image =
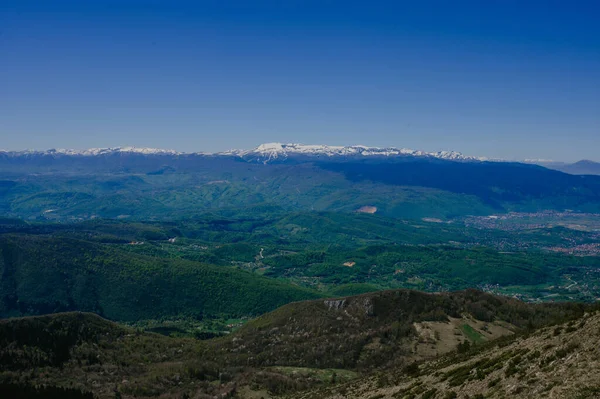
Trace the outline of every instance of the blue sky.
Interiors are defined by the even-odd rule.
[[[560,160],[600,159],[600,2],[594,1],[341,1],[102,1],[53,1],[3,0],[0,5],[0,149],[84,148],[130,145],[169,148],[185,151],[210,151],[252,147],[270,141],[349,145],[396,146],[427,150],[457,150],[467,154],[511,159],[540,158]]]

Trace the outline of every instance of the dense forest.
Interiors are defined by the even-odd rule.
[[[136,254],[101,244],[65,237],[6,235],[0,238],[0,260],[2,303],[2,315],[41,314],[72,310],[92,311],[114,320],[134,320],[156,318],[164,316],[189,316],[197,318],[222,315],[235,316],[260,314],[273,309],[285,303],[320,296],[316,292],[281,281],[270,279],[239,269],[215,266],[181,259],[168,259]]]
[[[320,297],[347,295],[392,288],[411,288],[430,291],[446,291],[477,287],[493,292],[515,295],[531,300],[593,300],[600,291],[599,257],[575,256],[540,250],[540,246],[583,245],[594,240],[590,234],[563,229],[542,229],[532,232],[481,231],[455,224],[400,221],[371,215],[350,215],[321,213],[273,214],[266,218],[247,209],[246,214],[209,214],[182,222],[152,223],[95,220],[72,224],[32,223],[5,219],[0,226],[0,313],[4,316],[30,315],[75,310],[95,312],[112,320],[133,321],[165,318],[224,319],[259,315],[289,302]]]

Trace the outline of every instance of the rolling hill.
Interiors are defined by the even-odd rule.
[[[398,370],[398,382],[408,378],[426,378],[429,362],[445,367],[450,366],[448,355],[458,365],[471,359],[471,348],[495,348],[496,339],[501,338],[497,351],[527,342],[519,338],[524,332],[561,322],[569,322],[568,326],[541,331],[541,336],[551,335],[551,342],[573,336],[582,324],[593,328],[597,320],[587,315],[595,309],[590,305],[574,304],[554,304],[534,305],[473,291],[444,294],[428,294],[411,291],[388,291],[360,296],[292,303],[260,317],[229,336],[207,341],[184,338],[172,338],[121,326],[92,314],[76,312],[0,320],[0,393],[20,395],[35,392],[32,397],[59,397],[66,392],[74,398],[127,398],[236,397],[243,398],[300,397],[308,389],[325,389],[306,393],[311,398],[365,393],[373,378],[388,370]],[[561,346],[540,349],[539,361],[556,355]],[[432,371],[429,379],[458,376],[468,383],[472,378],[462,378],[463,367],[460,372],[440,374]],[[392,377],[383,379],[379,388],[397,391]],[[521,363],[515,361],[515,369],[521,373]]]
[[[166,318],[177,319],[225,319],[259,315],[289,302],[325,296],[346,295],[395,288],[409,288],[427,291],[450,291],[476,287],[487,291],[512,295],[531,301],[577,300],[594,301],[600,291],[600,257],[579,256],[539,250],[541,246],[579,246],[594,242],[594,233],[575,232],[565,229],[543,229],[525,233],[486,231],[466,228],[460,224],[405,221],[374,215],[312,212],[291,214],[267,207],[268,215],[249,213],[245,215],[209,214],[179,222],[139,222],[97,219],[78,223],[37,223],[18,220],[0,220],[0,315],[4,317],[41,314],[74,310],[95,312],[112,320],[135,321]]]
[[[2,296],[0,304],[0,315],[4,317],[31,314],[41,314],[73,310],[95,312],[110,319],[123,321],[167,317],[193,317],[199,319],[204,317],[257,315],[271,310],[287,302],[319,297],[319,293],[284,282],[259,276],[242,270],[179,259],[160,258],[132,253],[117,248],[75,238],[40,235],[8,235],[0,236],[0,292]]]

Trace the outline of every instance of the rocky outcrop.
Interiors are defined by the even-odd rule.
[[[373,300],[369,297],[362,298],[355,298],[351,301],[345,298],[344,299],[326,300],[324,302],[325,306],[330,310],[339,310],[347,308],[350,313],[354,315],[361,313],[363,313],[367,316],[372,316],[375,314]]]
[[[330,310],[338,310],[342,309],[346,306],[347,300],[345,299],[341,299],[337,300],[325,300],[324,303],[328,308]]]

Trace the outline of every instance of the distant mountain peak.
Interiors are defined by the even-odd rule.
[[[600,165],[600,163],[598,162],[586,159],[584,159],[574,163],[577,165]]]

